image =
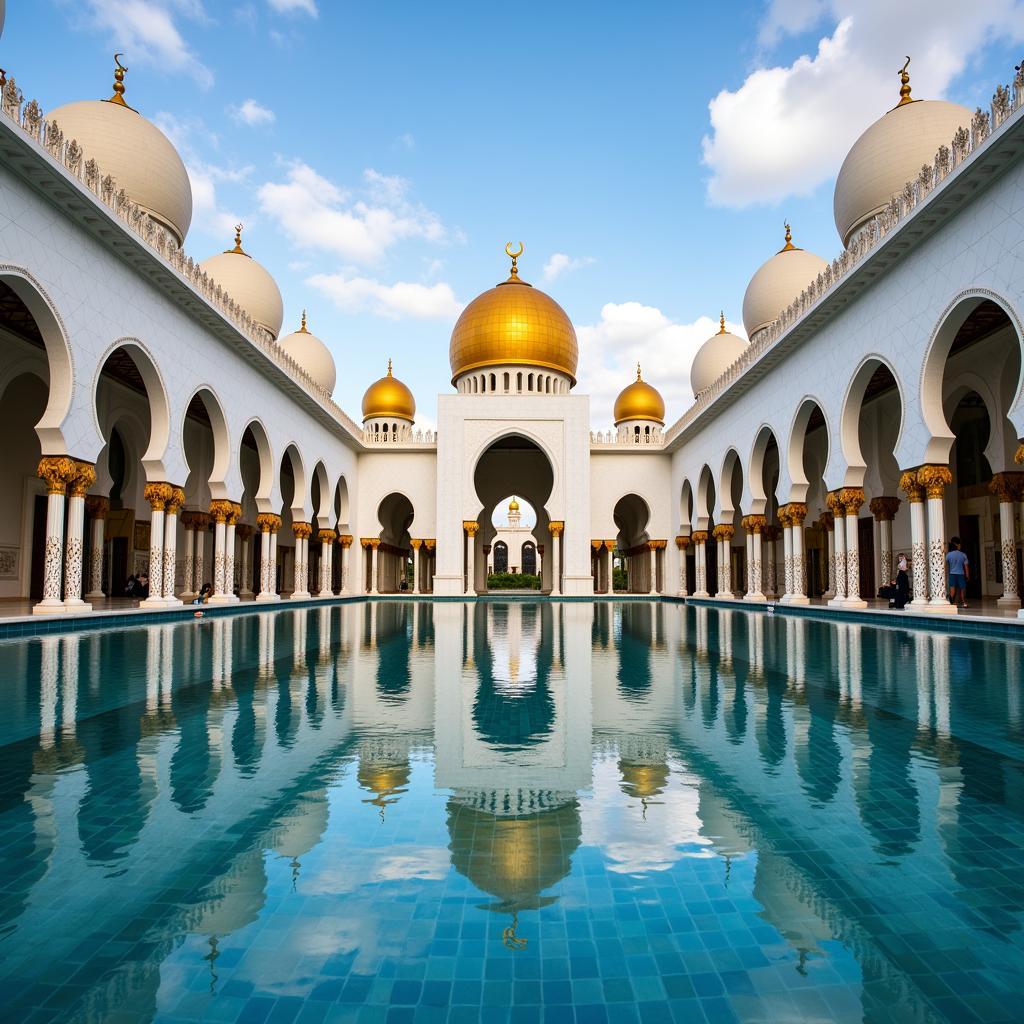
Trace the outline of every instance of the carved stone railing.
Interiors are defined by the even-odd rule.
[[[694,403],[673,426],[673,433],[677,434],[695,419],[813,309],[837,283],[863,262],[876,247],[887,237],[969,157],[984,146],[995,131],[1024,105],[1024,63],[1015,74],[1012,86],[998,85],[988,112],[977,107],[969,125],[959,128],[948,145],[940,146],[932,163],[923,165],[917,177],[907,182],[899,193],[893,195],[887,207],[850,241],[850,245],[821,272],[780,315],[778,319],[756,334],[737,359],[707,388],[697,395]]]
[[[664,434],[661,430],[648,434],[620,433],[613,430],[607,431],[590,431],[590,441],[592,446],[613,446],[633,448],[660,447],[664,445]]]
[[[0,92],[0,112],[35,143],[48,153],[84,189],[105,205],[108,209],[249,341],[357,437],[360,429],[333,400],[330,394],[278,345],[270,333],[262,327],[178,245],[174,237],[144,213],[140,207],[129,199],[124,189],[118,187],[115,179],[85,154],[76,139],[66,139],[57,121],[47,121],[38,102],[34,99],[25,103],[13,77],[6,80]]]
[[[389,446],[401,444],[437,444],[437,432],[428,430],[414,430],[410,425],[395,431],[378,431],[367,428],[363,429],[363,440],[365,444],[372,446]]]

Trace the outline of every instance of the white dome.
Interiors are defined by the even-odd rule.
[[[76,140],[82,148],[85,160],[95,159],[102,175],[111,175],[119,187],[155,221],[170,231],[181,246],[188,231],[192,214],[192,193],[187,171],[174,146],[158,128],[137,112],[121,102],[90,100],[70,103],[47,113],[47,120],[57,125],[67,141]]]
[[[742,316],[745,328],[750,338],[779,318],[782,312],[827,266],[826,261],[815,254],[792,246],[788,224],[785,247],[764,263],[755,273],[749,283],[744,296]]]
[[[265,268],[241,249],[240,234],[236,233],[235,248],[213,256],[202,262],[199,267],[255,320],[276,338],[280,332],[283,320],[283,303],[281,294],[273,278]]]
[[[695,398],[714,383],[742,353],[748,344],[746,340],[725,330],[723,315],[720,330],[705,342],[697,352],[690,369],[690,382]]]
[[[957,128],[970,125],[972,113],[965,107],[945,101],[922,101],[900,104],[872,124],[857,140],[845,158],[837,179],[834,195],[834,215],[836,227],[845,247],[857,230],[886,207],[893,196],[901,191],[906,183],[917,178],[924,164],[933,164],[937,150],[944,145],[949,146]]]
[[[336,383],[336,366],[332,355],[325,343],[315,335],[309,332],[306,327],[306,316],[304,311],[300,329],[279,340],[279,346],[306,371],[328,394],[332,394]]]

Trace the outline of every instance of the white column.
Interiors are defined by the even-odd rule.
[[[784,584],[783,601],[789,603],[792,599],[794,592],[793,557],[791,528],[787,520],[783,520],[782,531],[784,550]]]
[[[648,542],[649,554],[649,571],[650,577],[648,591],[649,595],[655,595],[658,593],[657,588],[657,568],[656,561],[657,553],[656,542]]]
[[[952,482],[952,474],[948,467],[937,465],[925,465],[917,471],[917,482],[926,489],[927,503],[928,566],[930,598],[925,610],[937,614],[956,614],[956,606],[949,602],[946,583],[945,564],[946,546],[944,516],[944,492],[947,485]]]
[[[752,600],[758,581],[753,571],[754,555],[754,535],[748,519],[743,522],[745,536],[746,577],[745,600]]]
[[[178,605],[182,603],[175,595],[176,569],[176,552],[178,517],[185,498],[184,491],[175,487],[172,497],[165,510],[162,596],[165,604]]]
[[[806,593],[806,583],[804,557],[804,530],[803,523],[806,512],[805,507],[802,512],[794,513],[790,527],[791,533],[791,544],[793,564],[793,583],[794,591],[791,603],[805,604],[809,603]]]
[[[465,596],[475,596],[475,538],[479,524],[467,521],[464,525],[466,533],[466,585]]]
[[[829,602],[836,596],[836,550],[835,523],[833,518],[832,525],[826,527],[827,549],[828,586],[823,598]]]
[[[187,513],[180,518],[184,528],[185,546],[184,571],[184,589],[181,594],[183,600],[188,601],[194,598],[193,582],[194,574],[195,531],[192,513]]]
[[[992,484],[999,501],[1000,527],[1000,544],[1004,590],[997,603],[1000,607],[1021,608],[1018,584],[1016,558],[1016,545],[1014,515],[1015,509],[1014,499],[1016,492],[1016,473],[1013,477],[998,474],[993,479]],[[978,567],[972,567],[973,571],[978,571]]]
[[[847,595],[845,603],[846,607],[864,608],[868,603],[860,597],[859,554],[859,521],[858,514],[864,500],[863,490],[856,488],[845,488],[840,495],[845,511],[846,545],[846,581]]]
[[[698,531],[693,535],[695,547],[695,597],[708,597],[706,574],[706,545],[707,533],[703,531]]]
[[[379,542],[371,541],[368,552],[370,575],[370,595],[376,595],[379,593],[378,584],[378,568],[376,555]]]
[[[261,532],[260,574],[259,591],[256,600],[260,602],[278,601],[280,596],[276,593],[274,573],[272,567],[273,562],[276,531],[280,524],[280,519],[274,514],[257,514],[257,525]]]
[[[766,532],[765,563],[765,574],[766,582],[765,593],[767,597],[777,597],[777,539],[774,535],[777,527],[772,526],[765,529],[773,531],[771,536]]]
[[[83,579],[85,494],[95,481],[95,470],[90,464],[78,463],[79,471],[71,485],[68,503],[68,517],[64,576],[65,596],[65,605],[68,611],[75,612],[91,611],[91,606],[82,599]]]
[[[106,498],[94,498],[95,510],[92,525],[92,532],[90,562],[90,588],[85,597],[93,600],[103,598],[102,581],[104,558],[105,534],[105,521],[109,504]]]
[[[295,538],[292,600],[305,599],[310,597],[307,584],[308,568],[308,537],[312,527],[308,523],[299,522],[293,524],[293,531]]]
[[[206,582],[204,578],[205,572],[205,553],[209,520],[207,514],[199,512],[196,516],[195,540],[194,575],[191,587],[194,596],[199,593]]]
[[[236,507],[226,521],[225,538],[225,595],[229,603],[236,603],[240,600],[234,591],[235,573],[236,524],[240,511],[240,507]]]
[[[347,594],[349,591],[349,550],[351,538],[346,539],[341,542],[339,554],[340,562],[340,594]]]
[[[880,552],[880,572],[882,580],[882,585],[888,585],[894,578],[892,555],[892,520],[888,518],[881,518],[879,522]]]
[[[833,492],[829,497],[829,508],[833,511],[834,523],[834,529],[832,533],[833,547],[834,581],[834,595],[827,603],[831,606],[836,607],[845,605],[847,600],[847,553],[846,548],[847,532],[845,526],[845,510],[838,500],[838,496]]]
[[[679,577],[678,596],[684,597],[687,596],[687,580],[686,576],[687,564],[687,557],[686,552],[690,541],[689,537],[680,536],[676,538],[677,547],[679,554]]]
[[[143,497],[150,503],[152,510],[150,530],[149,593],[148,597],[139,604],[144,607],[162,606],[163,560],[165,506],[172,496],[173,490],[169,484],[164,483],[146,484]]]
[[[214,572],[213,585],[214,591],[209,603],[227,603],[227,596],[225,592],[226,544],[226,520],[230,510],[228,503],[217,500],[211,503],[210,513],[214,516],[215,521],[214,540]]]
[[[320,588],[318,596],[322,598],[333,596],[332,585],[332,549],[334,540],[332,531],[323,532],[319,535],[321,543],[320,570]]]
[[[278,526],[270,533],[270,557],[268,569],[268,590],[272,600],[276,600],[280,599],[277,589],[277,568]]]
[[[748,579],[748,588],[747,599],[754,601],[765,601],[766,597],[763,588],[763,531],[766,525],[763,517],[752,517],[749,532],[751,555],[747,573]]]
[[[923,493],[919,487],[916,492],[909,494],[911,526],[911,568],[913,591],[913,598],[908,607],[920,609],[927,607],[929,594],[928,587],[927,537]]]
[[[421,591],[420,580],[421,564],[420,551],[422,540],[415,539],[411,541],[413,553],[413,594],[419,595]]]
[[[560,596],[560,581],[562,562],[562,547],[561,543],[562,529],[562,523],[551,523],[549,527],[552,538],[552,587],[550,592],[551,596]]]
[[[252,535],[250,527],[246,526],[244,530],[237,530],[239,537],[240,573],[240,585],[239,596],[243,598],[252,597],[253,595],[249,582],[251,578],[251,570],[250,566]]]
[[[730,526],[724,525],[719,528],[718,547],[718,590],[714,597],[721,599],[734,600],[732,588],[731,547],[731,539],[734,529]]]

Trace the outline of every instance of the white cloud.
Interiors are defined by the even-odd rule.
[[[204,89],[213,85],[213,73],[200,61],[186,42],[175,21],[176,13],[200,22],[207,20],[201,3],[196,0],[88,0],[83,13],[88,23],[109,35],[111,44],[125,53],[124,62],[130,67],[135,60],[159,66],[165,70],[188,74]]]
[[[711,172],[706,191],[712,204],[737,207],[758,203],[777,203],[790,196],[806,195],[836,174],[847,151],[862,131],[898,101],[898,72],[906,53],[913,54],[912,83],[915,98],[939,98],[981,49],[995,38],[1007,44],[1024,40],[1024,2],[1020,0],[982,0],[968,5],[959,0],[906,0],[898,5],[884,0],[773,0],[761,30],[761,42],[771,44],[783,36],[804,32],[825,18],[832,26],[831,33],[820,40],[813,55],[804,54],[788,65],[756,68],[736,90],[723,90],[709,104],[711,132],[703,138],[703,161]]]
[[[446,240],[446,231],[437,215],[407,199],[409,184],[405,179],[384,175],[372,169],[365,170],[363,186],[359,194],[332,183],[301,160],[289,164],[284,181],[264,183],[258,191],[261,210],[275,221],[297,247],[334,253],[354,263],[377,264],[397,241],[415,238],[436,242]]]
[[[229,108],[231,115],[237,122],[252,126],[271,124],[277,119],[273,111],[257,102],[255,99],[249,98],[236,108]]]
[[[307,282],[331,298],[339,308],[347,312],[369,311],[374,314],[390,318],[409,317],[419,319],[454,320],[463,308],[447,283],[441,282],[431,285],[401,281],[391,284],[360,276],[350,277],[341,272],[333,274],[318,274],[309,278]]]
[[[278,13],[290,14],[297,13],[304,13],[314,18],[318,18],[318,9],[315,0],[268,0],[268,4],[271,9]]]
[[[580,392],[591,396],[591,418],[595,429],[609,429],[613,421],[613,404],[618,393],[635,378],[636,364],[641,363],[644,379],[659,390],[666,402],[666,421],[669,425],[693,403],[689,372],[696,351],[720,328],[717,320],[702,316],[690,324],[676,323],[657,308],[635,302],[607,303],[602,308],[600,321],[593,325],[575,326],[580,345]],[[742,326],[727,322],[727,328],[740,336],[745,336]]]
[[[413,150],[415,147],[415,138],[412,133],[406,132],[397,137],[394,144],[394,148],[408,150]]]
[[[571,272],[594,263],[594,258],[590,257],[574,258],[564,253],[556,252],[549,258],[543,269],[543,278],[546,283],[550,283],[564,273]]]

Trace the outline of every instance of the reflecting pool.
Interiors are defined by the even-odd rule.
[[[660,603],[382,602],[271,611],[0,643],[0,1018],[21,1021],[691,1021],[838,1022],[1021,1021],[1024,1002],[1024,722],[1020,644]]]

